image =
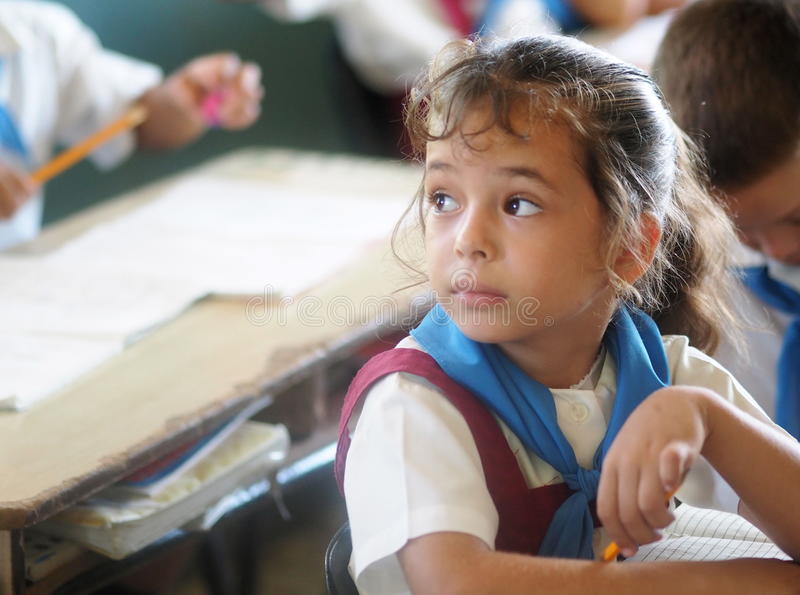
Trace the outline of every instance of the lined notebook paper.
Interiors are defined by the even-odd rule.
[[[757,528],[739,515],[708,509],[698,508],[683,504],[675,510],[676,520],[664,530],[664,538],[658,542],[640,547],[636,555],[626,561],[690,560],[695,561],[709,561],[748,557],[763,558],[791,559]]]

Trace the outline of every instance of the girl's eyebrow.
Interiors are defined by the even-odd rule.
[[[506,167],[500,167],[497,171],[502,175],[506,177],[515,177],[519,176],[538,181],[552,190],[555,190],[555,186],[543,175],[537,169],[525,166],[510,166]],[[426,163],[426,171],[451,171],[456,168],[448,162],[437,160]]]
[[[498,169],[499,173],[507,177],[515,177],[519,176],[534,180],[539,182],[546,186],[551,190],[555,190],[555,186],[543,175],[536,169],[524,166],[512,166],[508,167],[502,167]]]
[[[442,161],[435,160],[437,161],[426,162],[426,171],[432,171],[439,170],[437,171],[448,170],[453,170],[454,168],[452,164]]]

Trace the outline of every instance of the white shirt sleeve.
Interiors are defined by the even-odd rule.
[[[130,58],[103,48],[94,33],[83,24],[73,13],[61,6],[45,5],[42,9],[42,24],[50,32],[54,62],[53,75],[59,78],[59,110],[53,137],[55,143],[64,146],[73,145],[120,116],[148,89],[158,84],[162,77],[161,70],[150,64]],[[90,157],[101,168],[111,167],[128,156],[135,147],[135,136],[132,131],[117,136],[94,151]]]
[[[488,492],[478,451],[465,420],[454,406],[424,379],[403,373],[395,373],[382,378],[368,391],[347,458],[344,486],[353,545],[351,564],[360,593],[402,593],[409,591],[396,555],[409,539],[433,532],[454,531],[471,534],[493,547],[498,525],[497,511]]]
[[[337,6],[349,0],[259,0],[260,6],[269,14],[275,18],[290,21],[303,21],[321,16],[329,16],[332,12],[336,10]]]
[[[364,83],[381,93],[399,93],[407,91],[429,62],[446,43],[460,37],[460,33],[450,24],[439,0],[404,0],[397,2],[382,0],[260,0],[263,7],[275,17],[291,20],[303,20],[317,16],[326,16],[332,20],[345,55]],[[501,4],[494,23],[486,23],[492,33],[502,37],[536,34],[555,31],[553,23],[547,18],[541,3],[534,0],[507,0]],[[471,17],[479,19],[488,5],[485,0],[464,3]]]

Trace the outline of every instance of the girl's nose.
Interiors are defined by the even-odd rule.
[[[469,259],[477,259],[490,260],[494,258],[496,253],[495,243],[491,225],[486,215],[476,211],[466,214],[462,222],[456,239],[455,250],[459,256]]]

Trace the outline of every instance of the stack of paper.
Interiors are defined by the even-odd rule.
[[[123,500],[129,497],[140,498],[157,498],[176,481],[209,456],[232,434],[256,413],[268,405],[272,399],[265,397],[254,401],[237,414],[222,422],[205,435],[161,457],[152,463],[139,469],[129,476],[104,490],[104,496]]]
[[[25,530],[24,535],[24,543],[25,569],[26,579],[35,582],[40,580],[59,568],[71,563],[85,553],[85,548],[73,542],[59,538],[39,533],[34,530]]]
[[[229,436],[209,454],[188,470],[181,473],[155,496],[128,496],[113,490],[106,490],[88,500],[62,512],[37,525],[37,531],[70,540],[114,559],[120,559],[149,545],[173,530],[203,516],[206,511],[239,489],[246,490],[257,484],[266,484],[269,472],[283,460],[289,447],[288,432],[284,426],[248,421]]]

